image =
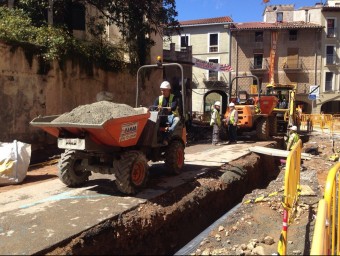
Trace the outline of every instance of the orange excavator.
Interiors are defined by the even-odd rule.
[[[258,77],[251,75],[244,76],[237,76],[231,80],[229,88],[229,102],[235,102],[235,107],[238,112],[238,133],[256,131],[256,136],[258,140],[268,140],[272,134],[271,135],[271,131],[275,131],[277,123],[275,121],[272,117],[274,108],[278,105],[278,97],[271,95],[261,95],[260,92],[261,92]],[[246,78],[252,78],[257,80],[257,94],[251,94],[246,91],[238,91],[238,83],[236,83],[236,89],[233,88],[233,82],[238,79],[243,79]],[[227,118],[229,111],[228,107],[224,117]]]

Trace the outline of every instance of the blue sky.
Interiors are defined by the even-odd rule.
[[[177,19],[180,21],[197,19],[206,18],[211,18],[225,16],[229,16],[236,22],[240,22],[263,21],[262,14],[266,5],[261,0],[176,0],[176,6],[178,13]],[[325,0],[270,0],[267,5],[278,5],[280,4],[285,5],[290,4],[294,4],[296,9],[300,7],[307,6],[314,6],[316,2],[321,2],[325,3]]]

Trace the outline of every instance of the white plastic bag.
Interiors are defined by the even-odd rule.
[[[13,143],[4,143],[0,142],[0,185],[4,185],[20,183],[23,181],[27,174],[28,167],[30,162],[31,152],[31,145],[21,142],[14,140]]]

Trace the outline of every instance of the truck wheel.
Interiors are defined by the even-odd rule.
[[[277,123],[277,118],[276,116],[273,116],[269,117],[269,134],[270,136],[274,136],[277,135],[278,126]]]
[[[132,152],[127,152],[122,154],[120,160],[114,162],[116,183],[117,187],[122,193],[127,194],[134,194],[138,192],[138,190],[145,186],[148,176],[148,166],[146,158],[142,152],[134,151],[130,151]]]
[[[165,153],[165,165],[167,169],[170,173],[177,174],[179,174],[184,165],[184,158],[185,160],[184,153],[184,145],[179,141],[172,141],[168,146],[168,147]]]
[[[256,129],[256,133],[258,140],[268,140],[269,138],[269,132],[268,119],[266,118],[262,118],[257,124]]]
[[[59,171],[58,175],[60,180],[66,185],[70,187],[74,187],[79,186],[88,181],[88,177],[91,175],[91,171],[84,171],[84,169],[81,165],[81,164],[82,159],[76,158],[76,152],[73,150],[65,150],[65,151],[61,156],[61,158],[58,163],[58,167]]]

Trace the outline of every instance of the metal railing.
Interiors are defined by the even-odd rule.
[[[300,188],[300,171],[301,159],[302,143],[301,138],[293,147],[289,154],[287,158],[284,182],[284,194],[282,200],[282,205],[284,209],[283,214],[283,226],[278,245],[278,255],[286,255],[287,247],[287,235],[289,223],[291,222],[290,218],[292,215],[297,205],[301,189]]]
[[[332,167],[329,172],[326,183],[324,195],[324,198],[319,201],[318,209],[312,243],[311,251],[311,255],[340,255],[340,231],[339,227],[340,221],[339,215],[340,215],[339,199],[340,197],[339,180],[340,162]]]
[[[287,59],[284,63],[283,65],[283,69],[288,69],[286,70],[293,69],[303,69],[303,61],[301,59],[295,60],[291,60]]]
[[[250,61],[249,66],[250,69],[253,70],[267,70],[269,69],[269,65],[267,60],[265,59],[261,60],[263,61]]]

